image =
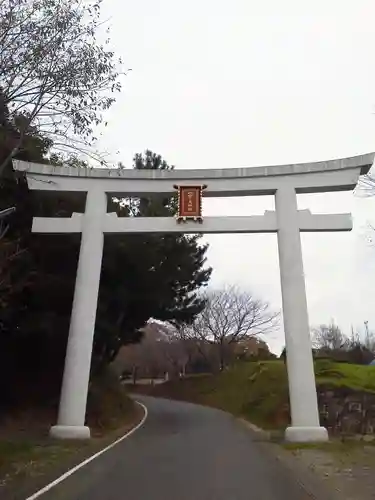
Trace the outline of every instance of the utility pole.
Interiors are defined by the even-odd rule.
[[[366,346],[369,347],[370,336],[369,335],[368,320],[367,320],[365,321],[364,322],[365,329],[366,341]]]

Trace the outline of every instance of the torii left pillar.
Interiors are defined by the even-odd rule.
[[[70,219],[60,219],[65,226],[61,228],[64,232],[75,232],[73,228],[68,227],[79,221],[81,228],[81,242],[68,341],[57,425],[51,428],[50,435],[57,438],[68,439],[85,439],[90,438],[90,429],[85,424],[85,419],[93,340],[103,252],[104,236],[102,229],[103,219],[107,211],[107,195],[100,189],[90,189],[87,193],[85,213]]]

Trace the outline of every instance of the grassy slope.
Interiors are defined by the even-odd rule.
[[[22,421],[15,418],[7,428],[0,427],[0,498],[7,498],[10,491],[17,491],[20,498],[28,496],[30,486],[33,491],[44,485],[46,477],[58,475],[108,444],[123,434],[142,418],[143,411],[128,396],[123,386],[109,373],[92,382],[88,402],[88,422],[94,438],[89,441],[64,441],[52,440],[48,438],[48,430],[51,418],[55,419],[55,416],[40,414],[43,419],[42,425],[34,420],[32,415],[28,413],[27,428],[24,420],[27,416],[23,415]]]
[[[264,428],[279,428],[288,424],[289,420],[287,374],[283,361],[271,361],[255,363],[242,363],[216,376],[207,375],[191,377],[181,381],[173,381],[151,388],[144,388],[143,391],[154,395],[186,400],[219,408],[230,412],[235,415],[244,417]],[[333,363],[326,360],[322,360],[315,363],[317,383],[321,385],[333,387],[346,387],[350,389],[375,392],[375,367]]]

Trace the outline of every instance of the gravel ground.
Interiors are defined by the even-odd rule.
[[[302,467],[311,472],[332,492],[332,498],[339,498],[342,500],[375,500],[375,446],[371,445],[341,446],[336,447],[333,443],[332,450],[326,449],[312,448],[289,450],[283,450],[281,453],[282,459],[286,461],[290,467]]]

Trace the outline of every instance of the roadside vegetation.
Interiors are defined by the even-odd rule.
[[[281,429],[288,425],[290,420],[289,409],[287,372],[285,363],[281,360],[254,362],[239,362],[220,373],[212,375],[204,375],[187,377],[181,380],[173,380],[160,385],[153,386],[136,386],[133,390],[156,396],[189,401],[218,408],[229,412],[236,416],[244,418],[265,429]],[[325,359],[315,361],[316,380],[318,386],[347,388],[353,390],[375,393],[375,367],[342,363],[338,363]]]
[[[62,441],[49,439],[48,430],[50,422],[56,420],[55,409],[49,411],[36,409],[10,415],[2,423],[0,430],[0,498],[18,498],[23,499],[34,491],[44,486],[50,477],[53,479],[78,463],[124,434],[141,420],[144,414],[143,409],[130,398],[124,386],[108,371],[92,380],[88,403],[88,424],[91,429],[92,437],[91,441]]]

